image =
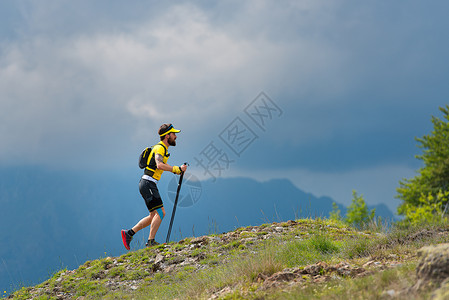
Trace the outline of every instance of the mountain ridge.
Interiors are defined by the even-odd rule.
[[[82,173],[34,169],[33,175],[24,169],[0,171],[0,200],[4,209],[0,221],[2,228],[9,228],[0,232],[0,239],[8,243],[8,247],[0,249],[1,266],[0,270],[1,286],[3,290],[12,291],[23,285],[33,284],[64,266],[74,268],[87,259],[92,259],[107,253],[116,257],[124,252],[118,233],[124,228],[130,228],[145,215],[146,209],[138,190],[138,181],[141,175],[136,172],[126,174]],[[178,207],[173,227],[172,240],[180,240],[186,237],[229,231],[242,226],[258,225],[263,223],[293,219],[303,216],[326,216],[331,209],[332,199],[327,197],[318,198],[296,188],[291,182],[281,179],[261,183],[247,178],[230,179],[226,178],[219,178],[215,181],[201,181],[201,198],[191,205]],[[171,217],[172,205],[169,183],[174,180],[176,186],[178,177],[167,177],[160,182],[160,190],[166,207],[167,217]],[[144,245],[149,229],[145,229],[136,236],[133,246],[138,247]],[[164,220],[156,238],[164,242],[169,222]],[[181,193],[189,193],[194,183],[187,180],[183,183]],[[339,205],[343,214],[346,207]]]

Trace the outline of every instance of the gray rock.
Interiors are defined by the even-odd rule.
[[[421,258],[419,262],[416,270],[418,279],[425,282],[429,281],[440,284],[449,277],[449,243],[432,246],[428,246],[421,248],[418,252],[418,254]]]
[[[204,244],[202,245],[208,244],[209,240],[207,237],[208,236],[200,236],[202,237],[197,237],[191,240],[191,244]]]
[[[160,254],[157,254],[156,258],[154,263],[156,264],[160,264],[160,263],[164,262],[164,256]]]
[[[442,300],[449,299],[449,279],[447,280],[446,280],[442,283],[440,288],[435,291],[434,292],[432,295],[432,299],[435,300]]]

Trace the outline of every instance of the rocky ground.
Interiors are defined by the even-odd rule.
[[[380,233],[359,232],[347,227],[306,220],[298,220],[237,229],[231,232],[215,235],[187,238],[176,243],[171,243],[131,252],[119,257],[108,257],[93,261],[88,261],[76,270],[62,270],[47,281],[34,287],[24,288],[9,297],[19,299],[34,299],[38,298],[73,299],[102,298],[106,295],[113,295],[117,292],[132,294],[155,280],[164,280],[172,276],[180,276],[181,272],[194,276],[196,272],[207,269],[219,268],[240,255],[257,254],[263,244],[270,241],[278,242],[307,239],[316,232],[326,232],[336,239],[350,236],[379,238]],[[359,278],[403,265],[407,261],[421,257],[417,272],[417,282],[407,290],[385,291],[383,295],[391,297],[403,296],[412,291],[416,291],[432,282],[437,282],[438,286],[449,286],[445,281],[449,276],[449,246],[440,245],[436,253],[432,247],[425,248],[415,253],[392,254],[379,256],[367,255],[356,259],[332,263],[320,261],[310,265],[288,268],[269,274],[260,271],[253,279],[258,292],[265,292],[327,282],[337,278]],[[430,237],[447,236],[447,230],[421,230],[410,235],[388,240],[392,244],[399,244]],[[234,294],[239,285],[229,285],[219,289],[210,289],[206,298],[213,299],[225,298],[229,295]],[[390,247],[389,243],[382,243],[379,247]],[[446,295],[446,290],[440,290],[441,295]]]

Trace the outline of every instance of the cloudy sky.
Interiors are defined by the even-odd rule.
[[[258,179],[287,178],[304,191],[329,196],[346,205],[350,203],[353,188],[363,195],[368,203],[386,203],[393,209],[398,203],[394,196],[399,179],[412,176],[421,163],[413,157],[420,152],[414,139],[430,132],[432,115],[440,116],[438,107],[446,105],[449,94],[449,40],[448,1],[219,1],[62,1],[58,0],[12,1],[0,1],[0,167],[10,167],[28,165],[47,168],[67,168],[89,172],[109,168],[118,172],[134,171],[141,147],[158,142],[157,130],[162,123],[170,122],[182,130],[178,137],[178,146],[172,149],[171,163],[179,164],[188,159],[191,172],[199,178],[245,176]],[[200,163],[209,165],[208,173]]]

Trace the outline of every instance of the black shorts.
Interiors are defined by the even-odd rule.
[[[153,182],[145,179],[141,179],[139,183],[139,190],[141,194],[144,199],[149,212],[151,212],[159,208],[163,207],[163,203],[158,190],[156,183]]]

